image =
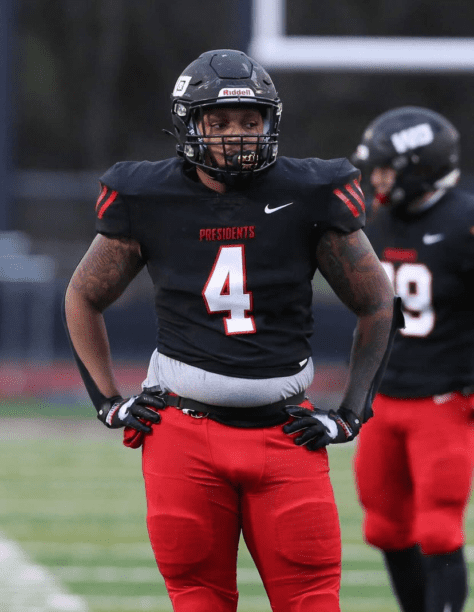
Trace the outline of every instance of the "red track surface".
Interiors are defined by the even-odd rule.
[[[29,363],[17,363],[11,362],[0,365],[0,397],[8,398],[29,397],[38,397],[49,395],[77,394],[81,395],[85,393],[84,386],[74,363],[65,361],[46,365]],[[309,395],[316,394],[329,394],[341,392],[346,380],[347,370],[345,366],[337,364],[325,365],[316,364],[314,381],[308,391]],[[115,373],[120,386],[125,390],[131,389],[135,392],[140,389],[141,383],[145,377],[148,363],[140,363],[122,364],[118,363],[115,367]]]

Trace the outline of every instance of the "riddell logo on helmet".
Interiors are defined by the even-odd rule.
[[[249,88],[242,89],[238,88],[224,88],[219,91],[218,97],[234,97],[238,96],[247,97],[255,97],[255,93]]]

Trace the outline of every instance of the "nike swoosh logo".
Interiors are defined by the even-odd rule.
[[[265,213],[270,214],[288,206],[292,205],[295,202],[290,202],[290,203],[277,207],[273,208],[269,208],[269,205],[267,204],[264,210],[265,210]]]
[[[426,245],[430,245],[443,240],[444,238],[444,234],[440,233],[438,234],[425,234],[422,239],[424,244]]]

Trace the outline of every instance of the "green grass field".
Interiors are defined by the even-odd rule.
[[[0,581],[0,593],[7,602],[6,612],[73,612],[80,609],[66,605],[42,604],[41,568],[54,578],[63,592],[80,597],[89,612],[162,612],[171,610],[163,583],[154,562],[145,527],[145,500],[140,463],[140,452],[122,447],[120,433],[103,430],[88,408],[81,412],[65,406],[47,406],[41,402],[3,404],[0,412],[6,432],[13,423],[10,419],[15,416],[15,429],[11,436],[2,433],[0,446],[0,576],[2,572],[2,542],[17,542],[28,556],[30,565],[29,578],[33,591],[29,598],[35,600],[29,608],[20,599],[27,580],[14,588]],[[361,536],[361,513],[356,499],[351,468],[353,444],[335,446],[330,449],[331,472],[341,520],[343,544],[343,569],[340,607],[346,612],[397,612],[379,553],[365,545]],[[238,612],[271,610],[250,556],[242,542],[238,570],[240,596]],[[51,428],[51,438],[35,438],[34,430],[27,439],[18,439],[18,418],[26,429],[37,426],[39,422],[27,420],[26,416],[40,416]],[[466,531],[468,558],[474,560],[474,507],[472,503],[468,513]],[[81,432],[79,416],[90,415],[90,425],[97,428],[95,439],[82,439],[73,432]],[[62,417],[62,434],[55,435],[55,420],[44,414]],[[474,612],[474,598],[470,599],[465,611]],[[64,429],[71,431],[71,436],[64,435]]]

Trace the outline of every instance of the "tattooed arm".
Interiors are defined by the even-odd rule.
[[[369,389],[386,350],[392,322],[394,293],[387,276],[363,231],[359,230],[353,233],[346,235],[331,231],[325,233],[318,244],[317,253],[320,271],[341,300],[358,318],[351,353],[349,376],[341,405],[353,411],[356,415],[361,416]]]
[[[106,397],[119,395],[112,368],[109,342],[102,313],[109,306],[120,297],[128,285],[144,266],[137,241],[121,238],[108,238],[102,235],[97,235],[84,257],[76,269],[68,286],[65,298],[65,315],[67,327],[74,349],[101,393]]]

